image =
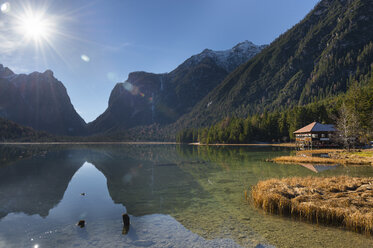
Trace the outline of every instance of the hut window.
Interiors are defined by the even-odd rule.
[[[312,138],[318,138],[318,134],[312,134]]]

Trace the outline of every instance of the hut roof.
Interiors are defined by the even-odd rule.
[[[335,132],[336,130],[334,127],[334,125],[328,124],[321,124],[317,122],[314,122],[294,132],[294,134],[306,133],[313,132]]]

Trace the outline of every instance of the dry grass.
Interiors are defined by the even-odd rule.
[[[263,209],[267,212],[293,216],[301,219],[319,223],[341,226],[354,231],[373,234],[373,178],[357,178],[342,176],[343,177],[321,178],[313,178],[315,177],[300,178],[272,179],[260,182],[252,188],[251,196],[255,206]]]
[[[282,156],[280,157],[274,158],[273,161],[279,163],[310,163],[329,164],[341,164],[345,161],[338,159],[325,158],[317,157],[310,157],[306,156],[302,157],[303,156]]]
[[[323,150],[316,150],[298,151],[295,156],[284,156],[275,158],[271,161],[281,163],[293,163],[297,164],[302,163],[329,164],[340,164],[349,165],[347,164],[356,165],[373,165],[373,150],[357,150],[348,152],[344,150],[332,149],[327,149]],[[317,155],[319,154],[328,154],[329,157],[313,157],[313,155]]]
[[[325,154],[327,153],[330,154],[328,153],[341,152],[345,150],[337,149],[316,149],[314,150],[307,150],[297,151],[297,155],[302,155],[311,156],[313,154]]]
[[[260,143],[242,144],[224,144],[220,143],[212,144],[205,144],[197,142],[198,143],[189,143],[189,145],[204,146],[262,146],[267,147],[265,146],[276,147],[289,147],[294,148],[296,147],[295,143]]]

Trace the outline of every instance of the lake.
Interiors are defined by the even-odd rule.
[[[340,228],[306,223],[295,219],[267,214],[253,207],[245,198],[245,190],[249,196],[251,186],[264,179],[297,176],[328,176],[339,175],[362,176],[373,176],[373,168],[364,166],[323,168],[318,172],[302,166],[274,164],[264,160],[277,156],[291,154],[291,149],[275,147],[220,147],[165,145],[145,145],[48,145],[0,146],[0,247],[31,247],[35,248],[52,247],[373,247],[373,237],[346,231]],[[123,229],[122,214],[126,213],[130,216],[131,224],[128,230]],[[85,227],[81,228],[76,225],[79,220],[85,220]]]

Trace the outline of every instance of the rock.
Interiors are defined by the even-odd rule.
[[[85,220],[80,220],[77,224],[77,226],[81,227],[79,228],[84,228],[85,226]]]
[[[128,214],[123,214],[122,217],[123,221],[123,225],[125,226],[129,226],[130,224],[130,219]]]
[[[130,219],[128,214],[123,214],[122,217],[123,221],[123,225],[122,234],[125,235],[129,232],[130,224]]]
[[[129,230],[129,226],[123,226],[122,233],[124,235],[128,234]]]

